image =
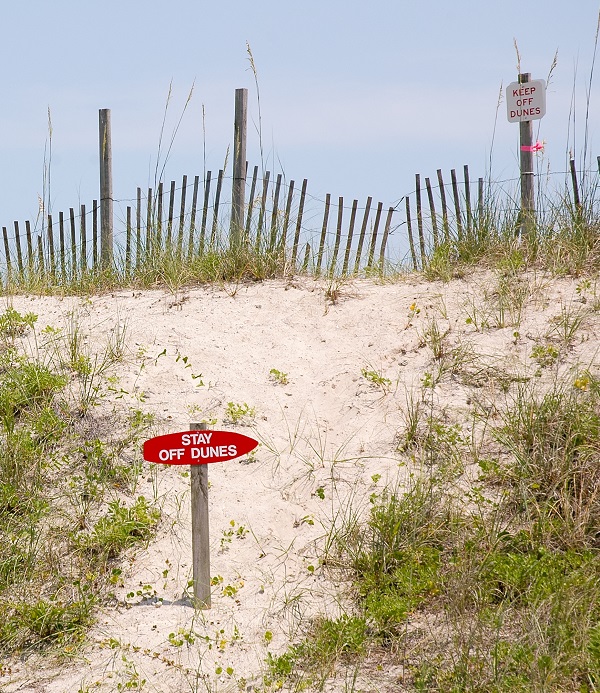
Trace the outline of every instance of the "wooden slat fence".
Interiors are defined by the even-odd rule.
[[[356,198],[349,204],[342,195],[335,202],[330,192],[323,199],[311,197],[306,178],[300,185],[267,171],[260,175],[258,166],[254,166],[246,186],[247,197],[243,240],[249,247],[295,270],[309,271],[316,275],[357,275],[383,272],[390,259],[390,238],[394,239],[396,263],[404,256],[413,269],[422,270],[439,247],[452,241],[462,242],[488,233],[490,207],[483,178],[471,181],[468,166],[464,166],[460,182],[455,169],[450,170],[450,184],[446,183],[442,171],[437,169],[437,186],[428,178],[416,173],[414,191],[386,210],[382,201],[374,204],[371,195],[362,203]],[[225,252],[229,247],[229,202],[223,199],[225,173],[220,169],[215,177],[210,170],[203,176],[183,177],[180,184],[171,180],[168,189],[160,181],[157,190],[137,188],[133,204],[124,208],[122,233],[115,235],[118,271],[130,278],[165,252],[188,260],[215,252]],[[14,221],[12,234],[3,226],[0,250],[0,269],[6,279],[44,276],[58,284],[75,281],[89,273],[101,271],[98,234],[100,205],[94,199],[91,205],[47,215],[37,228],[25,221],[25,235],[19,222]],[[582,205],[575,164],[570,162],[574,213],[581,214]],[[476,192],[475,205],[472,200],[473,188]]]

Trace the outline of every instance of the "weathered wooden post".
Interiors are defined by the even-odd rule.
[[[542,145],[533,143],[533,128],[532,121],[544,117],[546,110],[546,86],[544,80],[531,80],[531,73],[519,73],[518,81],[508,85],[506,91],[507,114],[509,122],[518,122],[520,126],[520,172],[521,194],[520,224],[517,229],[517,234],[528,235],[535,230],[535,212],[533,154],[540,149]]]
[[[211,608],[211,596],[208,491],[208,463],[221,462],[237,458],[250,452],[258,445],[258,441],[238,433],[227,431],[209,431],[204,423],[191,423],[188,431],[163,435],[145,441],[143,448],[144,460],[156,463],[191,466],[192,561],[193,573],[194,607],[205,609]]]
[[[113,201],[112,178],[112,154],[110,109],[99,109],[99,135],[100,183],[101,250],[100,254],[101,268],[105,270],[112,267],[113,259]]]
[[[534,182],[533,157],[533,125],[531,120],[521,120],[520,125],[520,166],[521,200],[521,212],[522,216],[521,233],[527,235],[533,230],[535,215]],[[527,84],[530,80],[530,73],[521,73],[518,78],[519,84]]]
[[[191,481],[192,557],[194,598],[195,604],[198,608],[207,609],[211,607],[209,518],[208,493],[208,464],[190,465]],[[206,430],[208,425],[201,423],[192,423],[189,427],[191,431]]]
[[[232,208],[230,234],[230,247],[235,248],[239,246],[242,236],[245,201],[247,118],[247,104],[248,90],[243,88],[235,91],[234,147],[233,162]]]

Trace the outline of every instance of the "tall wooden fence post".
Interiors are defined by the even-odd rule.
[[[230,247],[234,248],[239,246],[242,236],[245,200],[246,168],[247,111],[247,105],[248,89],[236,89],[235,94],[234,146],[233,165],[232,208],[230,235]]]
[[[191,465],[190,471],[191,477],[191,506],[192,528],[192,552],[194,605],[198,608],[207,609],[211,607],[209,519],[208,494],[208,464]],[[203,423],[191,423],[188,430],[206,430],[207,425]]]
[[[110,109],[99,109],[99,143],[100,165],[100,206],[101,228],[101,268],[105,270],[112,267],[113,259],[113,202],[112,179],[112,154]]]
[[[534,187],[533,154],[533,128],[532,121],[520,121],[520,169],[521,191],[521,234],[526,237],[533,229],[535,218]],[[518,75],[518,81],[521,85],[530,81],[530,73],[522,73]]]

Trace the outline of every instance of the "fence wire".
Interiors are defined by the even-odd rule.
[[[247,245],[284,254],[294,266],[341,273],[365,271],[394,260],[411,262],[418,269],[440,241],[492,225],[517,224],[520,206],[519,177],[499,179],[471,178],[466,165],[459,176],[454,168],[449,183],[439,170],[433,178],[415,175],[415,187],[388,205],[372,197],[362,200],[310,193],[306,179],[300,185],[281,174],[258,174],[258,167],[247,171],[242,235]],[[150,249],[193,255],[216,249],[222,250],[230,244],[232,177],[220,169],[215,177],[210,170],[204,176],[183,177],[181,182],[159,183],[158,190],[137,188],[135,197],[114,198],[114,250],[130,270],[143,260]],[[98,267],[101,248],[100,203],[95,199],[91,205],[80,205],[65,212],[46,214],[43,209],[35,221],[3,226],[0,246],[0,274],[51,271],[65,278]],[[574,210],[576,206],[596,212],[599,181],[598,169],[571,170],[536,173],[539,220],[549,225],[560,210]],[[562,177],[560,189],[551,186]]]

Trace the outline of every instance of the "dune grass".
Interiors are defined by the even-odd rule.
[[[110,598],[111,589],[119,583],[120,572],[114,559],[136,543],[148,541],[160,517],[159,510],[142,496],[134,498],[141,464],[133,450],[151,421],[140,411],[121,412],[118,427],[94,411],[106,392],[106,377],[111,367],[122,358],[123,332],[116,328],[113,339],[96,352],[88,352],[83,335],[74,319],[63,329],[47,327],[39,331],[35,313],[21,314],[9,307],[0,318],[0,651],[5,654],[35,650],[70,651],[82,641],[89,626],[94,622],[96,605]]]
[[[322,560],[324,568],[346,582],[346,610],[339,617],[315,619],[301,638],[279,655],[268,653],[265,690],[321,690],[347,670],[376,671],[401,665],[403,674],[396,682],[399,690],[436,691],[595,691],[600,687],[600,478],[600,383],[593,375],[569,370],[545,383],[538,377],[515,378],[495,404],[496,416],[473,410],[483,435],[477,446],[471,446],[463,426],[443,424],[444,414],[406,400],[412,412],[399,432],[399,453],[414,470],[407,481],[371,494],[367,513],[340,512],[334,519]],[[428,397],[424,383],[419,402]]]
[[[266,655],[263,690],[321,690],[342,670],[368,670],[372,661],[403,666],[399,686],[421,691],[599,691],[600,685],[600,382],[590,369],[558,370],[589,316],[600,308],[594,287],[600,264],[600,219],[593,201],[578,210],[564,200],[549,208],[526,238],[516,233],[516,219],[499,219],[492,203],[483,223],[431,250],[422,273],[426,279],[445,281],[483,267],[491,268],[497,281],[466,309],[466,321],[477,333],[510,327],[517,343],[522,316],[540,289],[530,279],[532,270],[550,277],[567,274],[579,277],[580,306],[566,305],[530,356],[531,365],[554,379],[523,375],[480,363],[469,348],[451,344],[442,320],[432,318],[421,332],[421,343],[431,354],[431,365],[399,414],[397,455],[414,469],[408,485],[393,485],[370,496],[368,514],[348,513],[333,521],[322,557],[323,568],[345,577],[349,608],[337,618],[316,618],[286,651]],[[122,552],[149,540],[161,514],[151,501],[135,494],[140,461],[131,452],[151,422],[141,411],[119,412],[118,434],[93,418],[110,370],[123,356],[125,326],[115,328],[113,341],[95,353],[86,352],[76,319],[61,330],[37,327],[35,314],[21,315],[10,308],[0,318],[0,652],[76,647],[94,619],[95,608],[121,580],[117,560]],[[36,271],[10,276],[5,292],[90,294],[117,288],[165,287],[174,292],[196,283],[238,283],[297,274],[284,251],[270,252],[248,245],[232,249],[223,244],[196,256],[155,248],[133,272],[119,253],[111,271],[89,271],[72,278]],[[474,403],[470,428],[447,421],[445,412],[436,409],[434,390],[452,377],[476,390],[492,379],[502,396],[487,408]],[[369,270],[368,276],[389,281],[407,273],[405,262]],[[347,277],[331,274],[323,280],[327,297],[334,304]],[[363,368],[362,377],[387,393],[392,383],[371,368]],[[476,445],[471,432],[482,431]]]

